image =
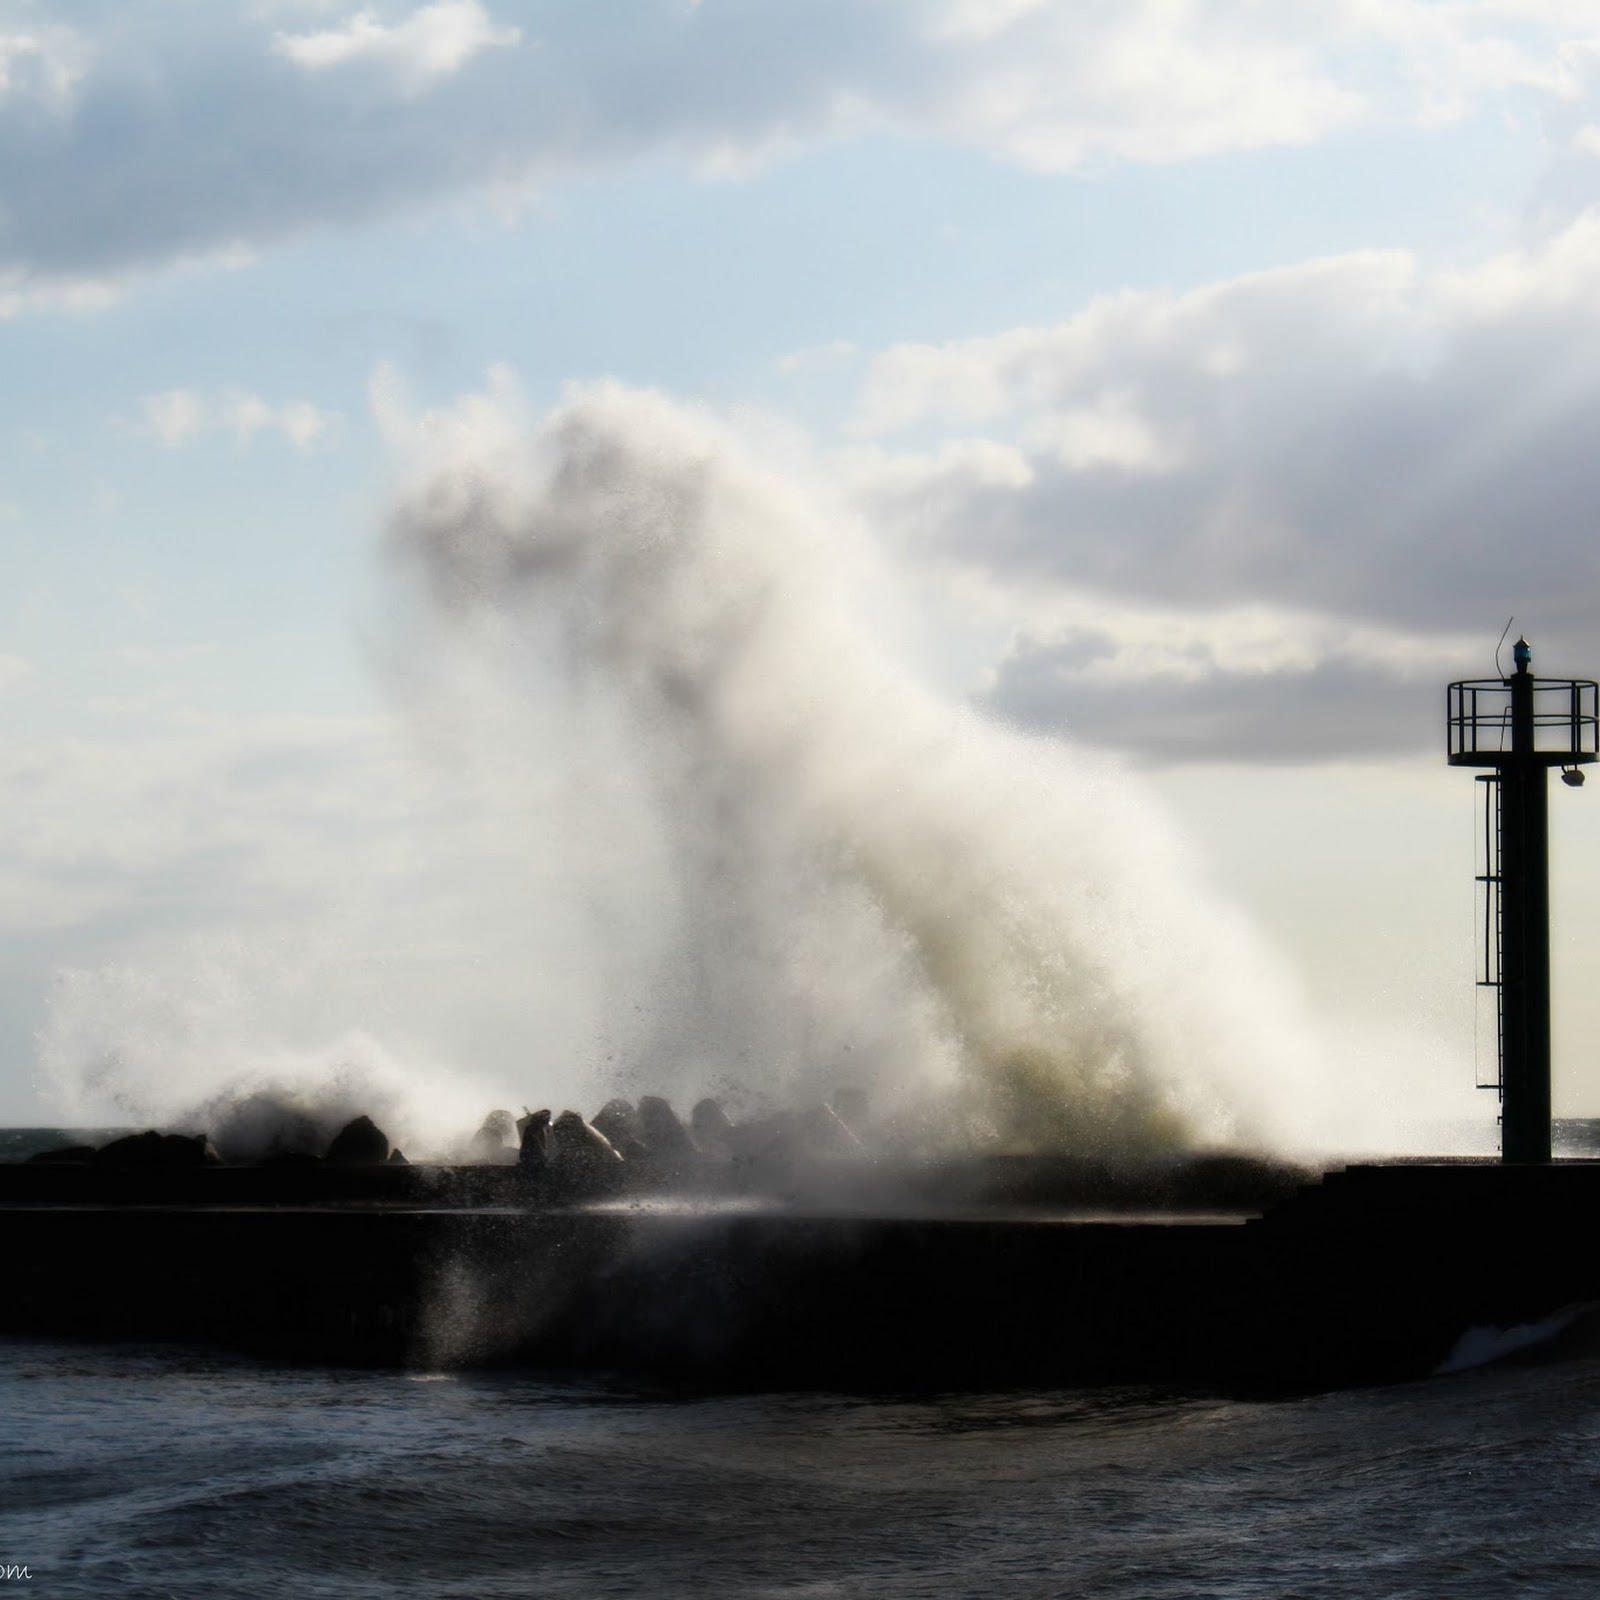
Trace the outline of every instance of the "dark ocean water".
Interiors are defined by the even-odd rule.
[[[77,1596],[1048,1596],[1592,1596],[1600,1591],[1600,1360],[1478,1371],[1402,1387],[1261,1404],[1109,1392],[859,1399],[814,1394],[695,1399],[518,1374],[380,1374],[282,1368],[188,1352],[0,1341],[0,1563],[27,1564],[29,1593]]]
[[[1355,1597],[1600,1595],[1600,1355],[1479,1369],[1408,1386],[1260,1403],[1122,1391],[858,1398],[827,1395],[688,1396],[525,1373],[378,1373],[274,1366],[195,1350],[93,1346],[0,1339],[0,1589],[60,1596],[862,1596]]]

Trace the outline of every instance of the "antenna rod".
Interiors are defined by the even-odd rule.
[[[1496,676],[1504,676],[1500,664],[1500,650],[1509,631],[1515,620],[1514,615],[1509,617],[1495,648],[1494,653]]]

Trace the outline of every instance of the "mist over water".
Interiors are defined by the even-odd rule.
[[[41,1064],[65,1121],[152,1124],[208,1132],[224,1157],[243,1160],[270,1153],[321,1153],[336,1130],[358,1113],[374,1116],[404,1150],[438,1149],[481,1117],[487,1090],[474,1076],[425,1059],[403,1059],[371,1033],[341,1022],[349,1013],[349,990],[338,978],[349,952],[286,945],[264,930],[253,937],[176,940],[149,949],[144,960],[60,973],[41,1050]],[[306,995],[320,983],[327,996]]]
[[[872,535],[809,470],[660,397],[610,385],[577,391],[549,418],[531,419],[505,378],[448,412],[412,417],[380,386],[377,410],[412,463],[387,535],[397,577],[389,668],[403,727],[432,770],[404,850],[352,839],[342,869],[357,912],[225,940],[148,941],[137,960],[62,975],[41,1046],[42,1071],[65,1115],[216,1127],[273,1098],[324,1125],[367,1110],[412,1154],[445,1154],[494,1104],[574,1103],[588,1115],[610,1094],[721,1095],[734,1111],[813,1105],[845,1087],[866,1091],[882,1141],[907,1151],[963,1146],[1137,1154],[1219,1143],[1299,1149],[1393,1144],[1368,1121],[1347,1060],[1335,1071],[1291,972],[1203,873],[1145,786],[1111,757],[1004,727],[928,690],[893,641],[894,568]],[[373,948],[400,951],[374,979]]]

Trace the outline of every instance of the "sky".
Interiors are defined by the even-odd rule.
[[[1553,676],[1599,671],[1600,27],[1576,0],[610,0],[610,4],[311,0],[0,0],[0,1123],[185,1114],[229,1085],[297,1073],[430,1087],[444,1115],[597,1087],[621,1057],[696,1045],[708,1082],[734,1074],[755,1023],[683,1023],[659,945],[692,914],[663,793],[694,778],[637,687],[615,628],[724,626],[660,604],[634,562],[567,585],[555,613],[517,585],[568,547],[498,550],[515,518],[625,517],[678,496],[719,562],[739,505],[812,555],[759,551],[760,578],[674,567],[743,604],[766,588],[853,616],[894,672],[807,623],[775,677],[875,706],[897,730],[941,705],[977,751],[992,730],[1064,771],[1101,774],[1151,831],[1106,837],[1103,895],[1175,931],[1115,1003],[1149,1013],[1195,969],[1242,1007],[1268,985],[1320,1061],[1307,1104],[1367,1102],[1493,1132],[1494,1097],[1472,1087],[1492,1063],[1474,980],[1474,783],[1443,765],[1443,684],[1490,674],[1508,617]],[[1562,788],[1552,796],[1557,1112],[1600,1116],[1600,800]],[[888,744],[787,698],[759,712],[794,719],[817,759],[788,765],[744,736],[701,748],[745,830],[805,851],[872,834],[818,773],[887,747],[922,765],[940,744]],[[921,1036],[840,998],[838,973],[813,982],[812,1010],[909,1051]],[[870,894],[928,970],[932,898],[903,913],[880,873]],[[881,776],[881,805],[958,831],[929,785]],[[1013,762],[997,748],[948,780],[976,796]],[[465,625],[439,597],[461,582],[499,586]],[[1117,939],[1055,895],[1074,948]],[[1183,860],[1158,891],[1132,858],[1167,859],[1169,829]],[[583,477],[600,454],[629,479],[633,501]],[[1004,796],[964,812],[979,834],[1012,815]],[[543,619],[555,632],[516,646],[485,637]],[[773,818],[776,796],[805,795],[807,824]],[[754,717],[749,676],[716,679]],[[771,903],[758,947],[783,960]]]

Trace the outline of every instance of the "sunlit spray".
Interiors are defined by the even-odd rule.
[[[603,1003],[649,1018],[635,1045],[645,1078],[689,1094],[729,1081],[792,1102],[858,1084],[900,1125],[993,1147],[1129,1152],[1286,1133],[1316,1096],[1316,1051],[1291,978],[1235,911],[1205,889],[1180,840],[1138,783],[1107,757],[1018,733],[930,694],[884,644],[867,611],[868,532],[840,508],[757,462],[714,422],[655,396],[604,385],[578,394],[539,427],[524,424],[508,391],[411,426],[426,460],[394,516],[394,546],[420,574],[434,612],[422,631],[436,653],[483,652],[511,679],[556,678],[590,707],[594,725],[648,794],[667,869],[638,886],[637,917],[660,931],[653,976]],[[567,763],[576,753],[553,747],[541,759]]]
[[[469,1074],[417,1059],[403,1059],[371,1033],[340,1022],[348,1013],[348,991],[337,982],[338,969],[349,964],[349,950],[297,943],[292,949],[265,932],[163,941],[140,960],[59,972],[41,1048],[43,1086],[65,1122],[167,1127],[206,1132],[229,1160],[280,1154],[320,1154],[341,1125],[358,1114],[371,1115],[400,1148],[417,1154],[439,1151],[482,1116],[484,1088]]]
[[[62,974],[40,1046],[45,1087],[66,1119],[218,1127],[268,1148],[364,1110],[412,1154],[449,1155],[494,1105],[596,1108],[611,1095],[666,1094],[684,1114],[701,1094],[718,1094],[735,1114],[804,1109],[852,1090],[880,1150],[1023,1149],[1142,1154],[1216,1143],[1357,1149],[1393,1143],[1391,1107],[1355,1088],[1351,1062],[1326,1060],[1293,975],[1204,876],[1145,786],[1109,756],[1009,729],[926,688],[883,623],[894,571],[870,529],[809,471],[694,411],[614,385],[582,390],[537,422],[504,376],[447,412],[411,416],[381,379],[376,410],[411,462],[388,532],[399,578],[386,672],[414,758],[338,771],[359,804],[314,900],[288,921],[244,914],[225,930],[169,937],[150,929],[115,961]]]

